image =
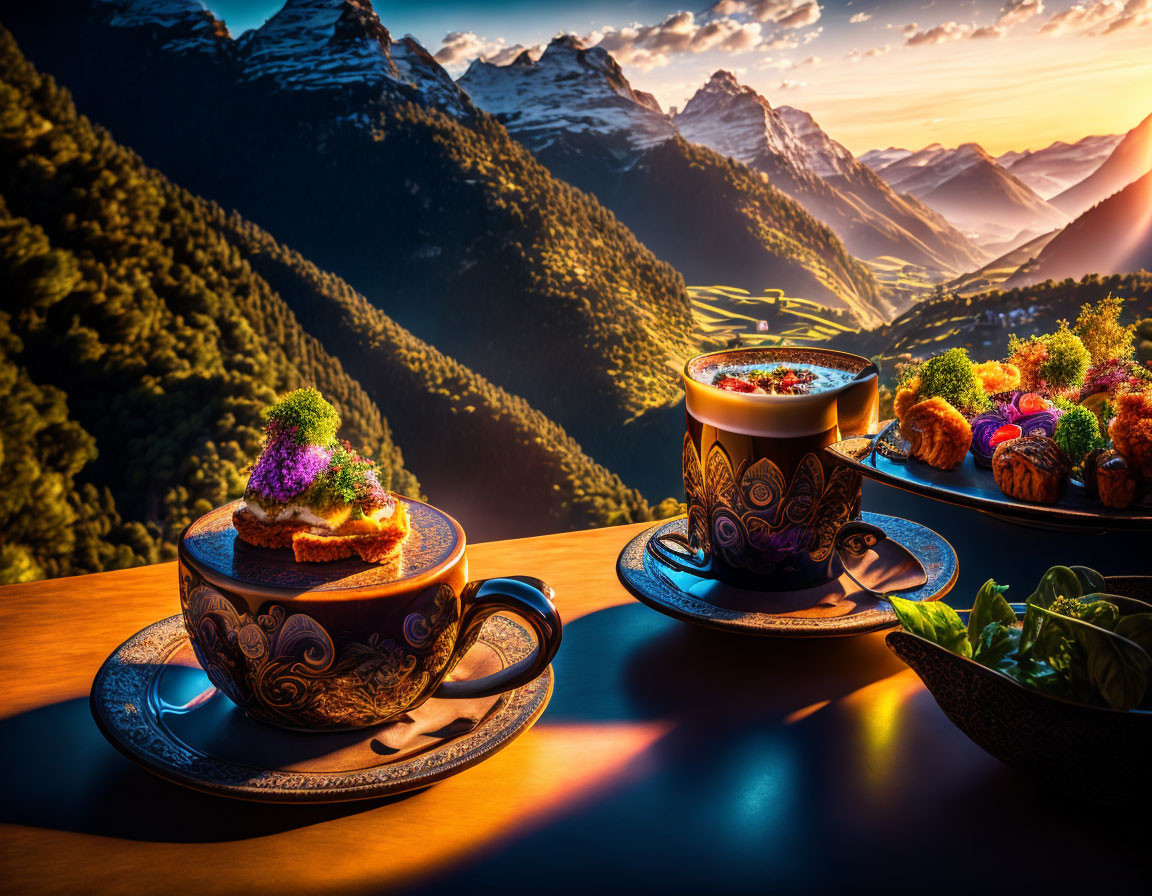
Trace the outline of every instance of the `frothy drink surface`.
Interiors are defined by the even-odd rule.
[[[777,362],[756,364],[727,365],[711,371],[702,371],[698,381],[729,391],[750,394],[779,395],[808,395],[828,391],[847,384],[855,377],[853,372],[816,365],[791,362]]]

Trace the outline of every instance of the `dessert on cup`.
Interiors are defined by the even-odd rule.
[[[410,527],[408,509],[380,484],[376,463],[359,455],[348,442],[336,438],[341,419],[334,408],[314,389],[300,389],[285,395],[267,410],[266,441],[251,472],[241,507],[233,513],[233,523],[241,541],[262,548],[291,548],[297,562],[322,562],[357,556],[370,563],[388,562],[399,554]]]

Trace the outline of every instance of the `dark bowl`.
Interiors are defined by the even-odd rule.
[[[887,646],[916,672],[947,717],[976,744],[1002,761],[1040,777],[1062,791],[1097,801],[1124,802],[1147,797],[1152,791],[1152,712],[1137,710],[1124,712],[1070,702],[1034,691],[1001,674],[916,635],[895,630],[886,636]],[[1152,591],[1152,577],[1116,577],[1107,580],[1110,593],[1147,599]]]

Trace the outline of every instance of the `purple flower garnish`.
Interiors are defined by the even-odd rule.
[[[331,451],[316,445],[298,445],[294,439],[292,429],[279,432],[269,432],[268,440],[250,475],[248,490],[268,500],[285,503],[304,492],[328,466]]]

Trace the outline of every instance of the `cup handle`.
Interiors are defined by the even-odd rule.
[[[497,612],[508,611],[522,618],[533,631],[537,644],[530,655],[499,671],[476,680],[444,681],[432,695],[437,698],[464,699],[492,696],[517,688],[533,680],[545,671],[560,646],[562,633],[562,621],[553,601],[554,593],[550,586],[539,579],[523,576],[470,581],[461,594],[462,613],[456,646],[446,668],[452,669],[475,643],[485,621]]]
[[[648,550],[662,563],[680,571],[696,574],[705,574],[711,569],[711,563],[703,548],[693,548],[686,536],[675,531],[657,535],[648,541]],[[668,548],[668,544],[675,545],[677,549]]]

